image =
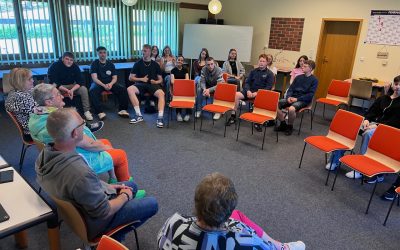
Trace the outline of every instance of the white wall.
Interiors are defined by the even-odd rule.
[[[263,52],[263,46],[268,44],[271,20],[272,17],[290,17],[305,18],[303,37],[300,52],[284,51],[280,57],[280,64],[292,67],[294,63],[301,54],[305,54],[314,59],[316,55],[321,25],[322,18],[349,18],[364,19],[353,72],[353,76],[359,76],[374,77],[383,80],[392,80],[393,77],[400,74],[400,46],[386,46],[389,53],[388,65],[382,66],[382,59],[376,59],[376,53],[382,49],[383,45],[374,45],[364,44],[371,10],[400,10],[400,0],[337,0],[333,1],[311,0],[281,0],[277,1],[255,0],[220,0],[222,3],[222,12],[215,17],[225,19],[225,24],[232,25],[254,26],[252,57],[252,62],[256,63],[258,55]],[[279,52],[276,50],[266,50],[270,53],[274,55]],[[359,58],[364,57],[363,63]]]

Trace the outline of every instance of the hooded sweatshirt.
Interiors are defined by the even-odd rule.
[[[61,85],[77,84],[82,85],[83,85],[84,81],[82,77],[80,68],[77,64],[73,63],[71,67],[68,67],[63,64],[61,57],[59,60],[50,65],[48,71],[49,83],[52,84],[56,84],[58,89]]]
[[[116,196],[116,190],[109,185],[100,180],[97,176],[88,166],[84,158],[75,152],[63,152],[52,150],[51,146],[47,146],[39,155],[35,164],[35,168],[37,175],[37,181],[42,188],[50,195],[56,198],[73,203],[81,212],[85,220],[87,227],[89,239],[92,239],[102,232],[110,222],[113,216],[107,216],[111,208],[109,204],[109,200]]]

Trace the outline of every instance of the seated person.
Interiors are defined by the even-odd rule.
[[[227,122],[227,125],[234,124],[236,121],[236,112],[239,105],[239,101],[242,100],[254,99],[257,95],[257,90],[262,89],[271,90],[273,86],[274,80],[274,76],[272,71],[267,68],[267,56],[264,54],[259,55],[258,68],[252,70],[247,78],[246,77],[245,85],[242,91],[236,93],[235,108],[232,112],[231,116]],[[261,131],[260,125],[256,124],[254,126],[257,131]]]
[[[301,250],[305,249],[305,244],[300,241],[288,243],[282,243],[273,239],[258,226],[238,210],[234,210],[237,204],[238,197],[233,182],[228,178],[218,173],[213,173],[205,177],[197,186],[194,199],[196,217],[183,216],[176,213],[167,220],[158,235],[158,249],[162,250],[183,249],[212,249],[216,250],[235,249],[257,249],[280,250]]]
[[[109,141],[105,139],[97,140],[96,138],[86,126],[83,126],[83,139],[77,143],[78,147],[76,149],[77,152],[84,157],[88,164],[93,170],[97,174],[108,172],[110,176],[109,182],[114,184],[117,180],[122,181],[133,180],[129,173],[129,168],[127,156],[124,150],[120,149],[114,149]],[[56,110],[62,108],[65,104],[63,101],[63,97],[55,86],[56,85],[44,84],[38,84],[33,90],[33,97],[39,106],[35,108],[34,112],[29,119],[29,127],[33,140],[48,144],[54,142],[46,127],[46,123],[50,114]]]
[[[197,86],[197,92],[196,103],[197,110],[195,115],[198,119],[201,114],[202,103],[204,97],[210,97],[212,93],[214,93],[217,83],[221,83],[224,82],[223,77],[223,73],[220,67],[217,65],[212,57],[208,57],[206,60],[206,66],[201,71],[200,82]],[[222,114],[216,113],[213,118],[216,120],[220,118]]]
[[[162,128],[164,123],[163,122],[163,117],[165,102],[165,95],[161,85],[163,81],[162,77],[162,73],[159,64],[152,60],[151,59],[151,45],[145,44],[142,51],[143,53],[143,58],[136,62],[133,67],[129,76],[129,81],[134,83],[127,85],[128,94],[132,104],[133,104],[136,115],[136,118],[131,119],[130,123],[134,124],[143,121],[143,117],[140,110],[140,104],[137,96],[135,95],[149,93],[154,96],[158,98],[158,116],[156,124],[157,127]]]
[[[308,60],[303,63],[303,67],[302,67],[304,74],[297,76],[287,91],[285,99],[282,99],[279,101],[278,118],[280,122],[280,126],[276,128],[279,131],[283,131],[287,135],[291,135],[293,130],[293,124],[296,117],[296,112],[303,108],[308,106],[312,101],[316,90],[318,85],[318,79],[311,73],[315,68],[315,62],[311,60]],[[285,119],[285,115],[282,111],[282,109],[287,109],[288,113],[288,124],[286,124]]]
[[[400,176],[398,176],[395,181],[392,185],[381,197],[382,199],[387,200],[393,201],[395,199],[396,195],[395,189],[399,187],[400,185]]]
[[[267,68],[273,72],[275,76],[276,76],[278,72],[276,67],[274,66],[273,65],[273,56],[270,54],[265,55],[267,56]]]
[[[176,60],[176,58],[171,54],[171,50],[169,46],[167,44],[162,51],[162,56],[160,62],[160,67],[162,71],[162,75],[164,80],[164,82],[167,92],[167,94],[170,88],[169,83],[170,85],[170,75],[173,68],[175,68]]]
[[[223,63],[222,70],[223,72],[228,74],[228,77],[227,82],[232,84],[236,84],[238,87],[238,91],[242,90],[241,89],[241,83],[243,79],[245,74],[245,70],[242,64],[237,59],[237,53],[236,49],[230,49],[228,56],[228,60]]]
[[[173,87],[173,86],[175,79],[189,79],[189,76],[187,68],[183,67],[184,59],[183,55],[179,55],[176,62],[176,66],[171,72],[171,87]],[[188,122],[192,113],[192,109],[186,109],[184,110],[185,114],[184,118],[182,118],[182,109],[176,109],[177,117],[177,121],[181,122],[183,121]],[[172,92],[172,88],[171,89],[171,94]]]
[[[365,115],[365,119],[363,123],[362,130],[363,130],[362,137],[362,142],[360,150],[360,154],[365,154],[367,150],[369,142],[378,124],[385,124],[400,129],[400,97],[399,99],[400,91],[400,75],[395,77],[391,86],[391,90],[385,95],[381,96],[374,102]],[[332,165],[331,170],[335,170],[339,163],[339,159],[344,155],[345,151],[340,150],[332,153]],[[377,175],[366,181],[368,183],[382,182],[384,179],[384,175]],[[351,171],[346,174],[346,177],[351,178],[360,178],[362,177],[360,173],[355,171]],[[329,162],[325,168],[330,169],[330,163]]]
[[[69,52],[65,52],[61,59],[51,64],[48,70],[48,76],[50,84],[56,84],[61,93],[66,95],[72,100],[74,95],[80,95],[85,116],[86,120],[91,121],[94,119],[90,111],[90,103],[87,89],[84,85],[84,79],[82,78],[81,71],[78,65],[74,63],[74,57],[73,53]]]
[[[99,58],[92,62],[90,68],[90,72],[93,82],[90,88],[90,96],[95,114],[97,114],[100,120],[104,119],[106,115],[103,111],[103,109],[100,98],[102,92],[106,90],[111,92],[117,97],[119,105],[119,109],[118,116],[129,118],[129,113],[127,112],[128,106],[128,96],[126,88],[125,88],[117,84],[117,74],[115,66],[112,62],[107,60],[107,51],[105,47],[100,46],[96,50],[98,54]]]
[[[45,147],[36,160],[35,167],[38,183],[50,196],[73,203],[83,216],[88,232],[88,238],[91,240],[120,225],[139,220],[140,221],[133,226],[138,227],[144,223],[150,218],[157,213],[158,207],[156,199],[152,197],[146,197],[139,199],[137,196],[137,185],[131,181],[111,185],[101,181],[98,177],[88,165],[86,161],[80,154],[75,151],[83,137],[83,127],[85,122],[73,108],[64,108],[56,110],[49,115],[47,121],[47,130],[53,139],[54,143]],[[126,228],[112,236],[118,240],[122,240],[126,232],[132,228]]]
[[[193,62],[193,65],[194,79],[197,87],[199,84],[201,76],[201,72],[204,67],[205,65],[206,67],[206,60],[209,56],[209,53],[207,49],[206,48],[202,48],[200,53],[198,59]]]
[[[9,93],[5,101],[5,107],[6,111],[12,113],[23,130],[23,137],[25,141],[33,141],[28,127],[29,117],[32,112],[33,114],[34,107],[37,106],[33,98],[31,93],[33,86],[34,81],[32,77],[32,73],[29,69],[21,68],[15,68],[11,70],[9,83],[12,89]]]
[[[158,63],[159,64],[161,64],[161,59],[159,55],[159,50],[157,46],[155,45],[154,44],[151,48],[151,60],[152,60]]]
[[[299,57],[294,69],[291,71],[290,76],[291,76],[290,80],[290,84],[292,84],[295,78],[300,75],[304,74],[303,69],[302,71],[303,63],[308,60],[308,57],[305,55],[303,55]]]

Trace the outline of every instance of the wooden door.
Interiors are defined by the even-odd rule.
[[[327,92],[328,87],[332,79],[337,79],[342,80],[351,78],[353,66],[354,62],[362,24],[362,20],[351,20],[323,19],[317,55],[316,62],[316,67],[315,74],[319,80],[319,85],[316,94],[316,98],[325,97]]]

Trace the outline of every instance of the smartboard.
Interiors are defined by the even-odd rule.
[[[250,62],[251,58],[251,54],[253,33],[253,27],[247,26],[216,25],[198,24],[185,24],[184,28],[183,43],[183,56],[188,59],[197,59],[202,48],[207,48],[210,56],[217,60],[224,61],[228,59],[228,53],[231,48],[237,49],[238,53],[238,60],[242,62]]]

